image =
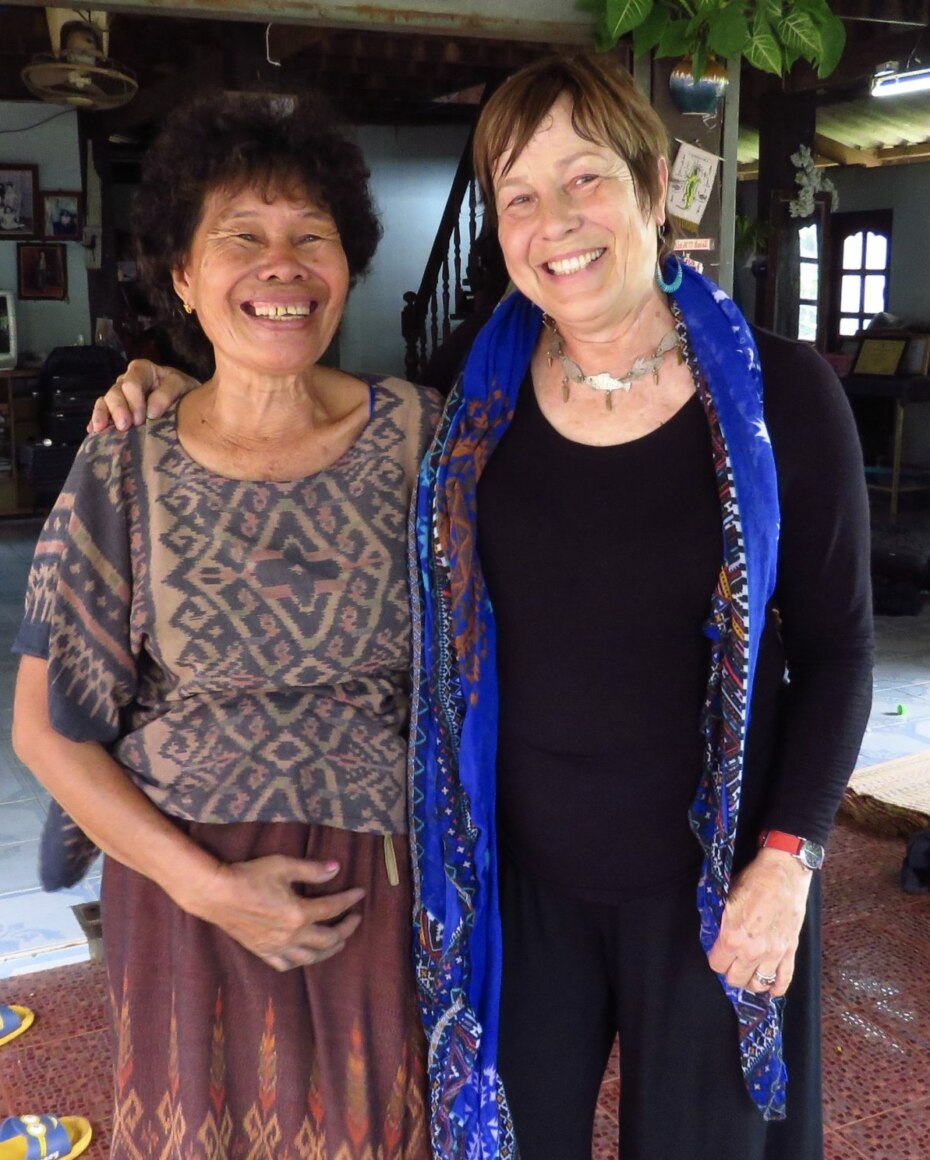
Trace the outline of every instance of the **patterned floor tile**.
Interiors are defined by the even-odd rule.
[[[823,890],[826,904],[824,918],[827,925],[861,921],[864,916],[893,907],[896,914],[900,905],[907,905],[911,899],[900,890],[900,871],[906,845],[903,839],[877,838],[860,830],[839,826],[831,836],[827,860],[824,867]],[[826,947],[829,954],[829,939]]]
[[[842,1129],[838,1134],[839,1138],[856,1149],[853,1160],[857,1160],[860,1155],[868,1160],[926,1160],[930,1153],[930,1099],[894,1109]]]
[[[0,1107],[5,1114],[45,1112],[85,1115],[92,1123],[95,1139],[85,1155],[90,1160],[104,1160],[108,1153],[111,1121],[111,1071],[108,1024],[104,995],[104,970],[98,963],[79,966],[43,971],[2,985],[0,1000],[24,1004],[35,1011],[36,1021],[24,1035],[3,1047],[0,1057]]]
[[[605,1071],[605,1080],[619,1079],[620,1074],[619,1059],[619,1041],[615,1040]]]
[[[609,1118],[599,1110],[595,1120],[595,1124],[592,1139],[592,1160],[618,1160],[618,1130],[616,1121]]]
[[[108,1154],[112,1116],[110,1108],[112,1086],[108,1032],[98,1030],[70,1037],[66,1043],[26,1046],[19,1049],[12,1064],[4,1063],[2,1075],[2,1094],[4,1102],[13,1114],[38,1113],[82,1115],[90,1120],[94,1133],[92,1147],[83,1155],[89,1160],[105,1160]]]
[[[830,1129],[840,1130],[861,1119],[879,1114],[902,1103],[930,1097],[930,1050],[918,1047],[904,1035],[896,1035],[869,1010],[842,1008],[836,1011],[834,1003],[828,1002],[823,1021],[824,1124]]]
[[[834,1008],[850,1026],[873,1029],[886,1037],[889,1042],[910,1044],[930,1052],[930,988],[927,984],[927,932],[930,927],[930,905],[903,909],[890,920],[889,916],[872,915],[858,924],[832,928],[826,932],[825,960],[827,964],[827,979]]]
[[[598,1115],[608,1121],[617,1125],[618,1119],[620,1079],[605,1079],[602,1084],[598,1100]]]
[[[34,1011],[35,1020],[28,1032],[13,1042],[25,1046],[44,1046],[92,1031],[99,1031],[108,1028],[108,1018],[105,1005],[105,974],[102,964],[88,963],[80,967],[58,968],[25,976],[13,982],[0,983],[0,999],[5,1002],[25,1005]]]
[[[867,1160],[867,1158],[850,1144],[835,1133],[827,1132],[825,1139],[824,1160]]]

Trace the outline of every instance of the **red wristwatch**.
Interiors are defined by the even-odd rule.
[[[790,854],[798,860],[807,869],[811,871],[818,870],[822,867],[825,855],[824,847],[818,843],[801,837],[776,830],[767,830],[760,834],[758,844],[759,848],[773,848]]]

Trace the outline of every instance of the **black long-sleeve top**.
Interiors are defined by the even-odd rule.
[[[605,901],[647,895],[695,872],[702,855],[688,825],[688,811],[701,775],[700,714],[708,676],[709,643],[702,630],[722,559],[721,514],[706,417],[697,395],[660,428],[641,439],[607,448],[577,444],[560,435],[543,417],[527,380],[512,423],[483,473],[478,492],[479,551],[497,621],[500,690],[499,783],[500,840],[514,858],[534,874],[566,890]],[[809,347],[756,331],[763,373],[766,416],[778,473],[782,518],[777,585],[761,644],[751,711],[736,862],[751,858],[760,828],[776,828],[825,843],[858,750],[870,708],[872,643],[867,500],[858,438],[847,402],[833,371]]]

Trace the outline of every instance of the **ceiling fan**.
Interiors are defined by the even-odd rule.
[[[67,9],[49,7],[46,11],[52,51],[36,54],[21,72],[21,78],[30,92],[44,101],[89,110],[113,109],[126,103],[138,92],[138,84],[132,69],[108,57],[109,30],[107,13],[87,11],[81,13]]]

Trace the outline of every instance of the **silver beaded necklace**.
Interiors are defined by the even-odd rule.
[[[665,355],[670,351],[677,349],[678,361],[682,362],[681,337],[674,327],[665,334],[651,357],[639,356],[625,374],[618,377],[605,372],[587,376],[577,363],[564,353],[563,340],[555,320],[544,314],[544,323],[549,332],[549,346],[547,352],[547,364],[551,367],[556,358],[561,364],[563,373],[562,382],[563,401],[568,402],[571,383],[579,383],[597,391],[605,393],[607,410],[612,410],[612,394],[618,390],[628,392],[636,379],[652,374],[657,385],[659,377],[659,371]]]

